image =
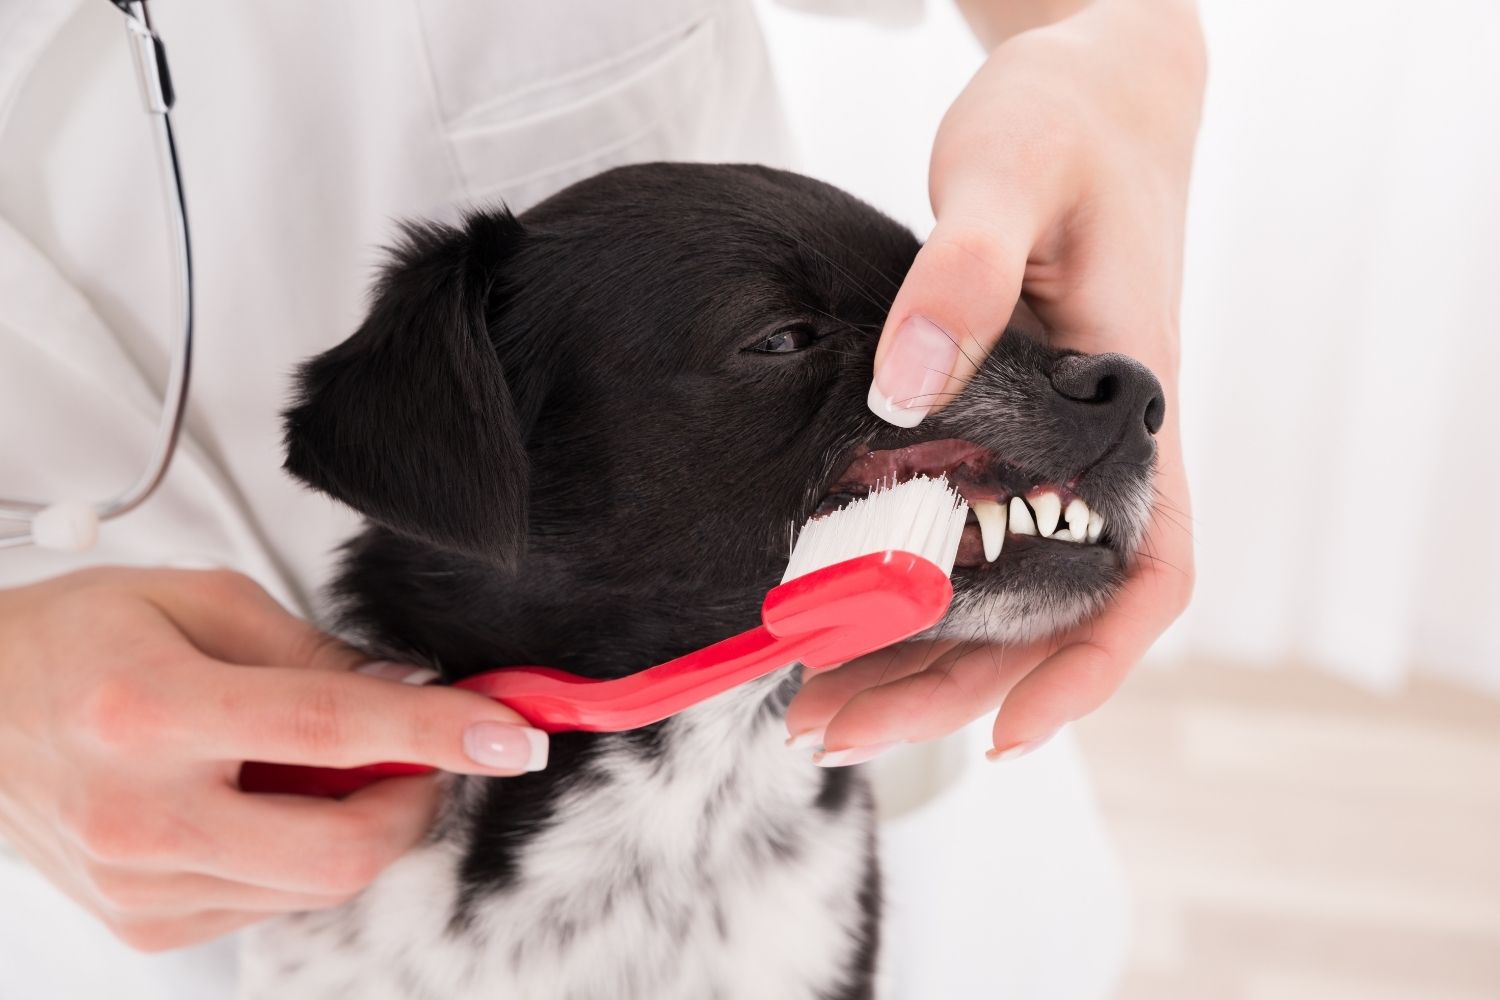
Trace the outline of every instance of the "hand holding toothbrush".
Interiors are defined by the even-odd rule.
[[[1192,4],[1181,0],[1097,0],[1057,23],[1015,34],[1037,5],[970,1],[962,5],[991,55],[948,112],[936,137],[929,186],[937,223],[893,303],[876,357],[872,407],[879,416],[908,427],[960,389],[999,338],[1022,296],[1060,345],[1088,352],[1122,351],[1145,363],[1160,378],[1167,396],[1166,423],[1158,435],[1157,507],[1141,552],[1122,591],[1098,618],[1067,634],[1022,649],[929,642],[878,653],[811,679],[788,711],[791,734],[818,734],[838,764],[867,759],[892,744],[939,737],[996,708],[993,757],[1017,757],[1105,701],[1189,599],[1193,582],[1191,516],[1177,418],[1178,323],[1186,194],[1205,76],[1203,43]]]
[[[414,686],[431,673],[393,664],[367,664],[352,650],[291,615],[248,578],[232,572],[93,568],[0,593],[0,839],[132,947],[153,951],[195,943],[283,912],[339,905],[424,836],[439,801],[439,787],[430,777],[386,781],[341,801],[243,794],[235,785],[244,758],[332,765],[384,758],[424,762],[454,772],[513,775],[544,764],[545,736],[519,726],[517,715],[488,698],[464,691]]]

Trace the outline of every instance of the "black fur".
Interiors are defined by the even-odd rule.
[[[623,676],[756,625],[761,600],[785,567],[789,526],[806,520],[859,446],[882,448],[950,436],[976,441],[1007,456],[1000,478],[1088,481],[1091,505],[1124,517],[1147,480],[1161,404],[1154,380],[1125,359],[1080,358],[1008,333],[962,400],[914,430],[897,430],[874,417],[864,404],[877,334],[919,244],[905,229],[840,191],[803,177],[759,167],[659,164],[618,169],[576,185],[516,219],[504,211],[470,213],[461,226],[412,226],[381,279],[369,317],[352,338],[304,366],[286,426],[289,471],[368,516],[372,525],[349,544],[337,584],[342,627],[377,652],[435,664],[449,680],[506,664],[544,664],[596,677]],[[552,805],[562,791],[588,781],[598,736],[556,736],[547,771],[488,784],[474,817],[473,841],[463,866],[464,908],[512,883],[519,848],[555,820]],[[1007,593],[1051,605],[1106,594],[1133,542],[1123,539],[1108,550],[1017,555],[1014,566],[966,575],[955,587],[974,598]],[[865,885],[849,887],[866,902],[866,925],[843,983],[828,986],[827,996],[868,996],[878,935],[878,878],[873,852]],[[834,771],[808,806],[833,819],[864,789],[849,772]],[[672,720],[630,737],[641,757],[661,759],[672,737]],[[787,328],[817,339],[805,351],[768,355],[753,348]],[[791,686],[766,701],[779,717]],[[772,837],[770,853],[797,849]]]
[[[489,318],[504,296],[501,268],[516,250],[523,230],[511,215],[502,213],[471,215],[462,230],[412,224],[385,271],[370,315],[353,337],[301,367],[298,378],[299,400],[285,415],[288,472],[349,504],[372,519],[430,544],[514,566],[525,534],[528,467],[520,422],[491,335]]]

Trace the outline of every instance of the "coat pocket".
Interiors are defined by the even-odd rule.
[[[667,159],[691,159],[710,154],[713,134],[710,102],[704,98],[714,90],[718,22],[709,12],[647,38],[598,63],[500,95],[456,117],[445,128],[466,199],[473,201],[502,200],[519,212],[577,180],[620,164]]]

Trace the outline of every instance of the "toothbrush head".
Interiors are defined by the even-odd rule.
[[[890,488],[882,488],[836,512],[808,523],[798,538],[783,583],[768,594],[761,610],[765,629],[780,639],[803,639],[802,664],[811,669],[823,669],[902,641],[936,625],[952,602],[951,574],[969,507],[944,480],[920,477]]]
[[[786,583],[813,571],[871,553],[891,550],[909,552],[932,562],[946,577],[952,572],[969,508],[944,477],[933,478],[918,476],[898,485],[884,486],[830,514],[806,522],[796,540],[782,582]]]

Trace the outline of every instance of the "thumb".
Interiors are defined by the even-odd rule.
[[[901,427],[915,427],[930,412],[943,406],[958,394],[998,341],[1019,299],[1030,243],[1019,235],[1007,235],[992,223],[969,216],[948,216],[940,218],[927,243],[919,251],[892,305],[875,355],[874,376],[868,397],[869,409],[886,421]]]

